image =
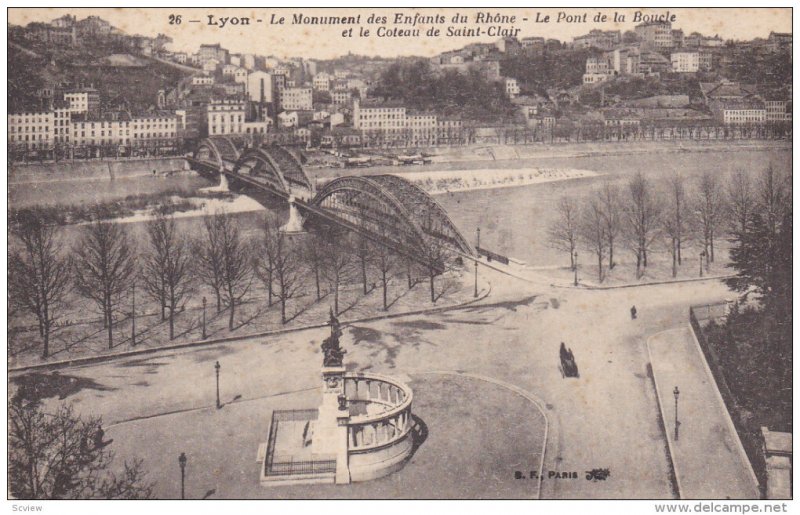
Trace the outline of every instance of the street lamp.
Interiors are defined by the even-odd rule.
[[[477,227],[477,234],[476,245],[476,249],[479,249],[480,247],[480,227]]]
[[[473,297],[476,298],[478,297],[478,287],[477,283],[478,277],[478,263],[477,258],[474,262],[474,270],[475,268],[474,277],[474,293]]]
[[[221,366],[219,362],[220,361],[217,361],[214,366],[216,374],[216,408],[219,409],[221,408],[220,400],[219,387],[219,375]]]
[[[206,312],[207,300],[205,296],[203,296],[202,299],[203,310],[202,327],[202,339],[205,340],[207,336],[206,333]]]
[[[131,334],[132,346],[136,346],[136,336],[135,315],[136,317],[135,310],[135,280],[132,284],[132,298],[131,315],[132,323]]]
[[[574,286],[578,287],[578,254],[576,250],[574,253]]]
[[[185,499],[185,469],[187,461],[187,458],[184,452],[181,453],[178,459],[179,464],[181,471],[181,499]]]
[[[674,387],[673,393],[675,401],[675,440],[677,441],[679,438],[679,427],[680,423],[678,417],[678,400],[680,392],[677,386]]]

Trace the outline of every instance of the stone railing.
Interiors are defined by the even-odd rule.
[[[345,394],[348,405],[365,404],[367,414],[351,415],[347,423],[348,429],[348,451],[353,452],[365,452],[391,446],[407,437],[412,427],[411,418],[412,390],[406,385],[390,377],[375,374],[353,373],[345,375]]]

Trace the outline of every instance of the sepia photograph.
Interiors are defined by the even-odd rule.
[[[599,505],[562,501],[648,501],[637,512],[788,512],[793,498],[793,231],[793,9],[785,7],[199,7],[9,7],[7,12],[7,511],[84,510],[53,500],[523,500],[526,513],[541,505],[569,513]],[[86,509],[147,508],[152,504],[114,503]]]

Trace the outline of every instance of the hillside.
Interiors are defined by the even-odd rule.
[[[144,110],[155,104],[158,89],[171,89],[188,73],[150,58],[117,52],[112,48],[85,47],[65,50],[26,45],[24,49],[9,45],[8,60],[8,110],[13,111],[38,105],[40,101],[35,96],[36,89],[61,84],[93,86],[100,92],[101,108],[114,108],[124,104],[133,111]]]

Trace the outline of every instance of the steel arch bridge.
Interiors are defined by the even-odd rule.
[[[430,195],[407,180],[394,175],[375,175],[371,176],[350,176],[338,178],[326,184],[312,200],[311,205],[371,234],[390,241],[393,245],[419,253],[420,257],[435,258],[441,247],[463,254],[474,255],[474,251],[444,210]]]
[[[474,257],[475,252],[443,209],[428,193],[402,177],[390,175],[354,176],[340,177],[327,183],[314,195],[315,188],[296,155],[282,147],[272,145],[241,151],[231,138],[216,136],[203,141],[189,161],[196,170],[214,176],[221,174],[227,177],[231,186],[242,189],[244,193],[267,205],[269,198],[290,201],[305,218],[313,218],[363,235],[421,263],[439,268],[441,259],[447,251]]]
[[[239,149],[230,137],[223,136],[214,136],[203,140],[199,145],[194,154],[194,159],[200,161],[211,163],[215,163],[219,166],[220,170],[226,167],[234,164],[239,160],[240,154]]]
[[[223,136],[213,136],[202,141],[194,154],[193,164],[198,164],[207,169],[216,168],[214,172],[224,173],[230,178],[238,179],[250,185],[260,186],[272,193],[284,198],[294,197],[302,199],[312,199],[314,192],[314,187],[296,155],[282,147],[272,145],[241,151],[231,138]]]

